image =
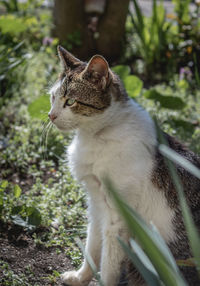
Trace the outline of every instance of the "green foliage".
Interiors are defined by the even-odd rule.
[[[178,17],[179,21],[178,22],[180,26],[183,23],[189,23],[190,19],[189,8],[190,3],[191,5],[191,0],[172,0],[173,4],[174,2],[175,7],[175,11]]]
[[[6,217],[8,212],[9,216],[9,219],[15,224],[23,227],[29,230],[32,230],[41,224],[41,217],[40,213],[35,206],[27,206],[26,204],[22,204],[20,198],[22,190],[21,190],[20,186],[16,184],[15,185],[9,184],[7,180],[6,182],[5,180],[0,183],[0,216],[2,219]]]
[[[142,90],[143,84],[143,83],[138,77],[133,75],[131,75],[127,76],[124,80],[124,84],[129,96],[133,98],[139,96]]]
[[[174,13],[166,14],[166,12],[162,1],[154,0],[152,2],[152,15],[146,18],[142,13],[138,0],[132,0],[135,12],[135,13],[130,12],[127,24],[127,35],[129,42],[127,53],[133,58],[143,62],[143,70],[138,72],[142,72],[146,79],[153,82],[158,81],[161,79],[168,80],[172,77],[174,72],[179,72],[182,68],[186,67],[193,73],[187,78],[191,81],[190,77],[194,74],[193,81],[198,84],[197,69],[199,73],[199,65],[200,61],[199,52],[199,35],[200,27],[199,12],[200,12],[198,3],[194,4],[197,5],[192,13],[190,7],[191,0],[174,0]],[[137,67],[137,61],[133,64]],[[196,62],[194,59],[195,56]]]
[[[4,260],[0,260],[0,269],[4,270],[3,271],[4,277],[1,277],[1,282],[3,286],[32,286],[29,282],[27,276],[27,270],[25,275],[25,273],[16,274],[11,268],[8,263],[3,261]]]
[[[164,95],[159,92],[155,89],[151,89],[142,94],[144,97],[155,101],[155,102],[159,102],[160,106],[166,108],[170,109],[175,110],[183,109],[186,105],[183,100],[179,97],[174,96]]]
[[[130,69],[128,66],[124,65],[119,65],[112,68],[112,69],[115,73],[119,75],[123,82],[127,92],[129,96],[133,98],[139,96],[142,90],[143,84],[143,83],[137,76],[131,75],[130,74]]]
[[[24,19],[16,17],[17,16],[11,15],[2,15],[0,19],[0,28],[3,34],[10,33],[12,35],[16,35],[16,36],[21,33],[26,31],[27,29],[27,22],[24,21]]]
[[[0,72],[0,107],[2,106],[6,98],[11,96],[10,92],[8,90],[7,92],[7,87],[13,83],[14,81],[13,77],[14,73],[18,67],[24,65],[26,60],[26,54],[19,52],[23,45],[23,42],[21,42],[13,47],[8,47],[4,45],[0,46],[0,54],[1,52],[0,59],[0,67],[1,65]]]
[[[126,65],[116,65],[118,66],[115,66],[111,69],[121,78],[124,82],[124,80],[130,73],[130,67]]]
[[[31,117],[41,119],[41,120],[44,119],[44,114],[47,114],[50,109],[50,103],[49,96],[47,95],[43,95],[33,101],[30,105],[29,103],[28,109],[29,113],[30,113]]]
[[[135,10],[135,18],[131,13],[130,15],[133,26],[137,35],[139,39],[136,43],[139,54],[144,60],[146,68],[147,75],[151,70],[157,68],[162,69],[160,68],[170,60],[166,58],[166,54],[169,49],[169,35],[170,31],[171,23],[166,21],[166,15],[165,10],[163,4],[158,5],[156,0],[153,1],[152,8],[152,16],[148,19],[143,16],[141,9],[138,4],[138,0],[132,0]]]

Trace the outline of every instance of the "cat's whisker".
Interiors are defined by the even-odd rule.
[[[48,119],[43,125],[43,128],[41,136],[40,147],[42,147],[42,153],[44,157],[42,158],[45,159],[45,151],[46,153],[45,146],[45,140],[47,131],[51,123]]]
[[[43,144],[44,148],[44,159],[47,159],[47,155],[45,158],[45,156],[47,153],[47,147],[48,139],[48,135],[53,125],[51,121],[47,124],[47,125],[45,129],[46,133],[45,131],[43,139],[44,146]]]

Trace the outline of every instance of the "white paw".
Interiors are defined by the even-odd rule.
[[[64,284],[72,286],[84,286],[88,285],[89,281],[84,280],[82,276],[79,271],[66,271],[68,272],[64,272],[61,276],[61,278]]]

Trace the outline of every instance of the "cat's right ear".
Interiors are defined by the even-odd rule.
[[[63,48],[63,47],[59,45],[57,48],[59,57],[61,61],[62,65],[64,69],[72,69],[76,67],[82,63],[80,60],[75,57],[69,52]]]

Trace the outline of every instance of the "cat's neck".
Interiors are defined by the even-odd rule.
[[[128,129],[131,128],[132,132],[140,130],[143,132],[143,130],[154,129],[152,121],[147,112],[141,108],[138,104],[131,99],[130,99],[123,103],[119,102],[115,102],[108,110],[106,110],[103,117],[96,116],[92,122],[90,120],[85,124],[81,125],[77,132],[77,136],[91,137],[106,136],[111,137],[115,134],[120,132],[124,133],[124,129]]]

